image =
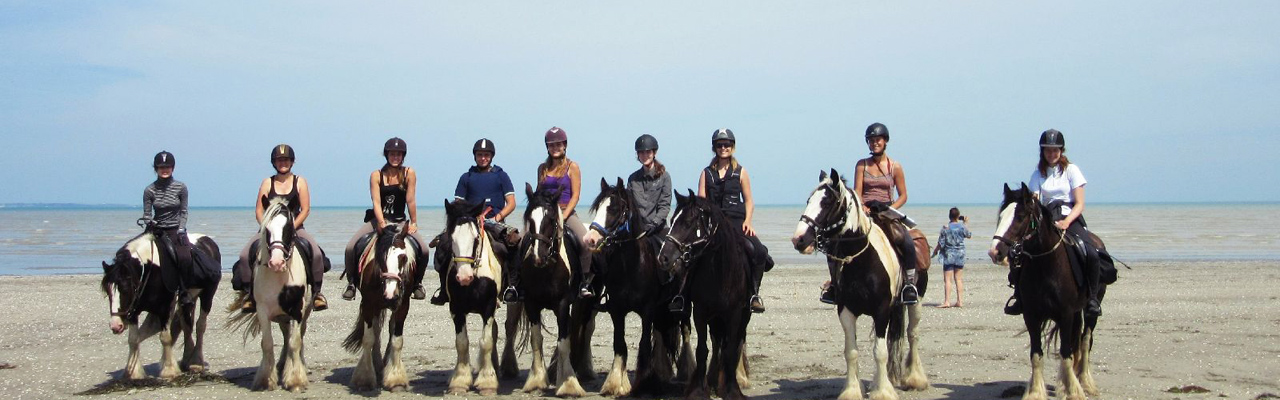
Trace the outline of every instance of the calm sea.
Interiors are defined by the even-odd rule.
[[[1086,216],[1092,230],[1102,237],[1117,258],[1126,261],[1192,260],[1280,260],[1280,230],[1269,226],[1280,221],[1280,204],[1096,204],[1089,206]],[[140,209],[82,210],[65,209],[15,210],[0,209],[0,275],[93,274],[100,272],[101,261],[108,260],[121,245],[140,231],[133,222],[142,215]],[[222,249],[224,268],[230,268],[240,249],[257,230],[252,208],[195,208],[190,211],[190,230],[212,236]],[[779,265],[823,265],[820,256],[802,256],[792,249],[789,242],[802,206],[761,206],[756,211],[755,227]],[[364,208],[316,208],[305,224],[341,269],[341,251],[363,218]],[[996,205],[958,205],[963,214],[969,217],[974,237],[967,242],[967,259],[970,264],[983,263],[995,225]],[[903,210],[918,222],[933,244],[951,205],[912,205]],[[420,208],[421,228],[429,234],[443,228],[443,208]]]

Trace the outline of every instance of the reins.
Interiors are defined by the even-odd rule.
[[[827,226],[819,226],[815,220],[806,215],[800,216],[800,221],[806,224],[814,230],[815,238],[815,248],[826,256],[829,260],[841,262],[841,265],[848,263],[865,252],[870,246],[870,240],[865,240],[863,248],[854,254],[842,257],[834,254],[835,244],[839,242],[862,240],[867,239],[869,233],[864,233],[860,230],[856,230],[854,235],[849,237],[842,236],[849,232],[843,228],[848,221],[849,207],[848,198],[842,195],[840,203],[844,208],[844,212],[839,220]],[[827,184],[826,187],[837,193],[843,192]]]

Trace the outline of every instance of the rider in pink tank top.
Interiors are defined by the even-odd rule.
[[[883,175],[877,176],[873,176],[870,172],[870,167],[864,168],[862,187],[864,191],[860,194],[864,203],[874,201],[878,201],[886,203],[893,203],[891,195],[894,185],[894,179],[892,163],[890,160],[890,167]]]

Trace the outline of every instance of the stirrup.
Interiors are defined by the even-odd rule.
[[[256,312],[256,304],[253,299],[252,292],[248,292],[248,293],[240,309],[240,313],[249,314]]]
[[[1006,302],[1004,309],[1004,313],[1008,315],[1018,315],[1022,314],[1022,307],[1015,294],[1015,296],[1010,297]]]
[[[836,305],[835,291],[834,284],[823,289],[820,295],[820,299],[819,299],[822,303]]]
[[[918,303],[919,299],[919,294],[914,284],[908,284],[903,287],[901,298],[902,304],[907,305],[913,305]]]
[[[356,297],[357,291],[355,286],[349,284],[344,292],[343,291],[342,297],[344,300],[351,301]]]
[[[1086,305],[1084,312],[1085,317],[1098,317],[1102,315],[1102,311],[1100,305],[1100,303],[1094,300],[1090,300]]]
[[[686,311],[684,306],[685,302],[683,296],[677,294],[671,301],[668,305],[668,311],[677,313]]]
[[[503,293],[503,301],[507,303],[514,303],[522,301],[521,297],[518,290],[513,286],[508,286]]]
[[[762,313],[766,310],[764,306],[762,298],[758,295],[753,295],[750,299],[749,303],[749,307],[752,313]]]
[[[323,294],[317,293],[313,299],[313,311],[322,311],[328,309],[328,305],[327,300]]]
[[[430,298],[430,303],[434,305],[441,306],[448,303],[447,293],[441,288],[436,290],[434,295]]]
[[[583,299],[591,298],[596,297],[594,292],[592,292],[591,288],[591,284],[589,281],[583,283],[580,288],[579,297]]]

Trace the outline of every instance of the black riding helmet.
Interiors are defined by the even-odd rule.
[[[276,159],[287,159],[291,161],[296,161],[295,153],[291,146],[285,144],[281,144],[274,147],[272,151],[271,158],[272,165]]]
[[[473,154],[480,151],[485,151],[489,152],[494,155],[496,155],[496,148],[493,142],[487,138],[483,138],[475,142],[472,150]]]
[[[887,143],[890,139],[889,131],[886,126],[881,123],[877,122],[868,126],[866,130],[865,137],[866,140],[870,140],[874,137],[883,136]]]
[[[399,151],[405,153],[407,156],[407,145],[404,140],[397,137],[393,137],[385,142],[383,154],[384,154],[384,158],[392,151]]]
[[[649,134],[644,134],[635,140],[635,149],[637,152],[642,151],[649,151],[647,150],[657,151],[659,147],[658,143],[655,137]]]
[[[734,134],[731,130],[726,128],[722,128],[717,130],[713,132],[713,135],[711,140],[713,144],[719,140],[727,140],[731,142],[736,144],[736,140]]]
[[[172,153],[165,151],[161,151],[154,156],[153,164],[153,168],[169,167],[172,168],[176,165],[175,159]]]
[[[1039,140],[1039,144],[1041,148],[1065,148],[1065,139],[1062,133],[1055,129],[1049,129],[1042,133]]]

